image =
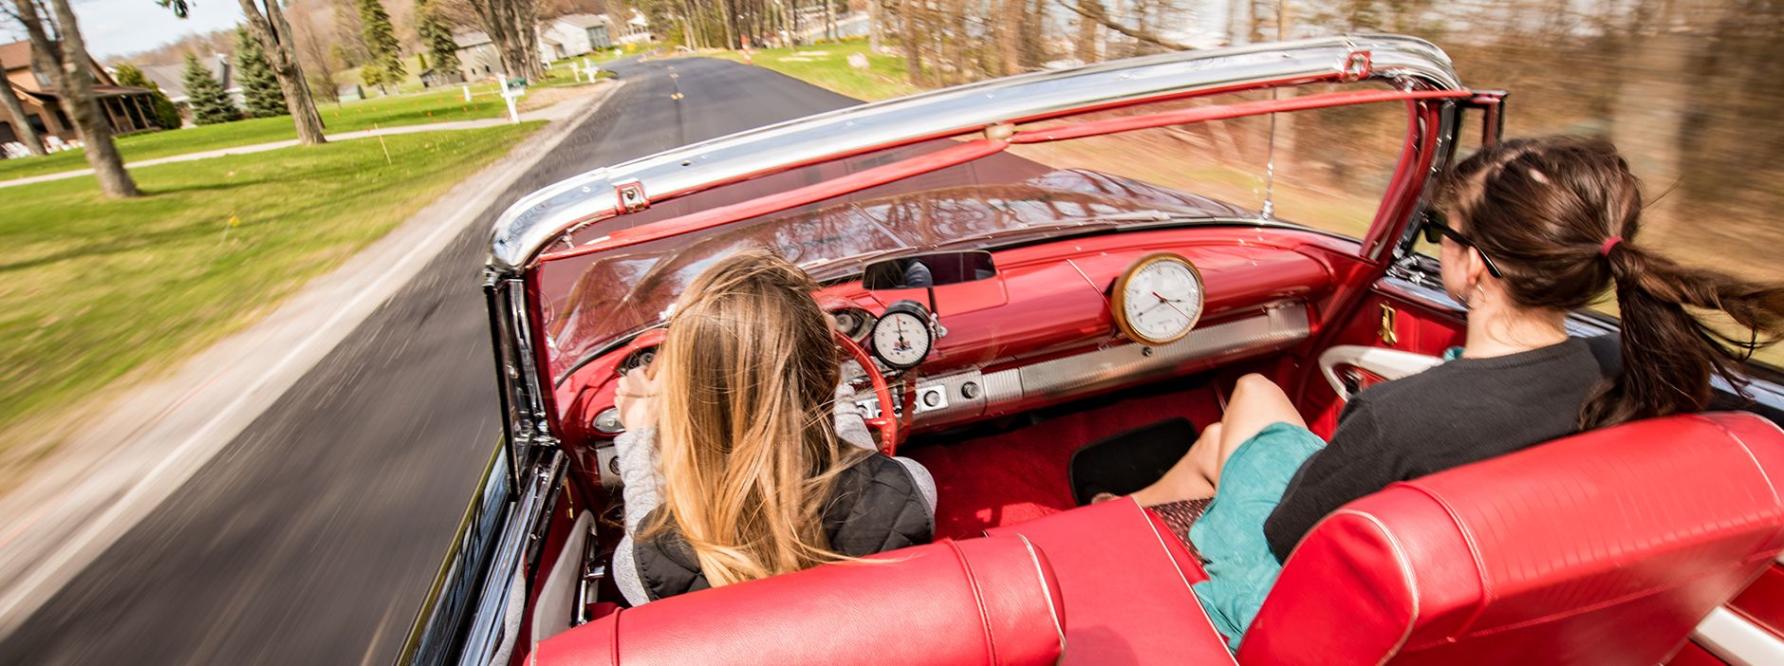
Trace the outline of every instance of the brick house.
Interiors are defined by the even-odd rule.
[[[0,68],[4,69],[6,85],[11,86],[24,106],[26,119],[38,132],[47,144],[67,144],[79,140],[78,133],[61,103],[60,96],[48,75],[34,70],[31,65],[31,47],[28,41],[0,44]],[[89,56],[86,60],[95,80],[95,93],[113,132],[119,135],[158,128],[153,113],[152,91],[142,88],[119,86],[113,78]],[[19,141],[11,119],[0,109],[0,146]]]

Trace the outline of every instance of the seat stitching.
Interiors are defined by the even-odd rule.
[[[1020,539],[1028,550],[1031,561],[1034,565],[1044,597],[1044,604],[1047,608],[1059,639],[1060,650],[1063,658],[1066,647],[1066,634],[1051,597],[1051,590],[1035,548],[1031,541],[1025,535],[1019,534],[1015,535]]]
[[[1753,463],[1760,476],[1764,480],[1772,494],[1774,505],[1781,504],[1777,489],[1763,465],[1759,463],[1756,455],[1748,444],[1725,425],[1718,420],[1699,414],[1694,414],[1695,418],[1711,423],[1741,447]],[[1778,430],[1784,435],[1784,429],[1766,419],[1759,419]],[[1760,418],[1756,416],[1752,418]]]
[[[991,624],[980,586],[966,557],[956,541],[950,540],[943,541],[954,551],[957,561],[962,569],[974,598],[981,620],[981,629],[984,635],[988,657],[988,664],[998,664],[994,638],[991,631]]]
[[[1140,512],[1139,517],[1151,530],[1161,548],[1166,559],[1177,573],[1186,590],[1190,592],[1191,602],[1195,603],[1195,609],[1215,636],[1225,638],[1214,625],[1206,610],[1202,608],[1200,600],[1194,595],[1193,588],[1165,542],[1159,532],[1155,523],[1146,513],[1146,509],[1142,507],[1130,497],[1125,499]],[[1221,652],[1227,656],[1229,663],[1237,664],[1236,657],[1225,645],[1223,640]]]
[[[1464,635],[1484,613],[1486,609],[1497,596],[1486,574],[1486,566],[1475,535],[1472,530],[1450,503],[1433,489],[1414,483],[1406,482],[1393,484],[1407,487],[1425,495],[1442,507],[1464,540],[1471,556],[1482,592],[1481,598],[1470,615],[1450,636]]]
[[[619,624],[623,616],[623,611],[614,611],[614,620],[612,624],[612,638],[610,642],[610,654],[611,664],[617,666],[621,663],[620,658],[619,639]]]
[[[1353,515],[1365,520],[1378,529],[1386,540],[1396,561],[1398,571],[1410,595],[1412,606],[1412,611],[1401,636],[1390,650],[1384,654],[1378,664],[1385,664],[1404,647],[1417,623],[1421,612],[1419,591],[1412,573],[1410,558],[1396,537],[1377,516],[1354,509],[1341,509],[1333,512],[1332,516],[1343,514]]]

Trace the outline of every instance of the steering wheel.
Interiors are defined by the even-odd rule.
[[[880,408],[880,414],[872,418],[865,419],[866,423],[880,431],[880,450],[888,456],[894,455],[900,437],[900,426],[893,410],[892,394],[885,378],[868,353],[858,344],[844,333],[838,331],[833,334],[837,345],[857,362],[868,376]]]

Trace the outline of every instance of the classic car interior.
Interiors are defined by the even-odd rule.
[[[680,208],[648,202],[634,180],[617,184],[616,218],[568,226],[498,294],[531,294],[498,314],[536,323],[515,352],[537,366],[553,443],[567,459],[528,570],[512,662],[545,663],[1445,663],[1565,662],[1715,664],[1735,654],[1777,655],[1784,647],[1784,495],[1784,433],[1776,424],[1782,395],[1774,378],[1760,377],[1744,410],[1663,418],[1592,432],[1388,488],[1335,512],[1301,541],[1236,655],[1189,591],[1204,576],[1199,559],[1154,513],[1127,499],[1092,503],[1074,477],[1084,465],[1128,466],[1113,476],[1147,482],[1183,452],[1199,427],[1217,421],[1236,378],[1258,372],[1286,387],[1315,433],[1329,437],[1348,396],[1372,383],[1422,371],[1463,337],[1463,309],[1432,285],[1432,262],[1413,249],[1423,178],[1452,151],[1460,109],[1467,107],[1492,139],[1502,97],[1472,91],[1411,89],[1360,98],[1409,110],[1413,122],[1368,234],[1361,240],[1287,223],[1263,212],[1092,173],[986,166],[1006,156],[959,139],[925,155],[884,154],[860,170],[797,181],[820,191],[745,192]],[[619,372],[650,362],[666,306],[703,260],[749,241],[800,252],[835,241],[883,202],[915,199],[987,227],[913,242],[793,256],[826,286],[815,297],[835,316],[846,376],[887,452],[919,460],[936,478],[936,543],[881,555],[879,563],[831,565],[626,608],[605,571],[622,528],[612,441],[625,428],[613,406]],[[1086,445],[1163,421],[1186,428],[1180,449],[1075,461]],[[1096,211],[1087,224],[1003,220],[957,200],[1021,202],[1024,197]],[[1047,138],[1237,115],[1220,106],[1046,127]],[[1615,320],[1582,313],[1570,323],[1577,335],[1615,346]],[[996,190],[937,189],[971,169],[1002,174]],[[1303,98],[1243,109],[1252,113],[1344,102]],[[672,159],[690,164],[711,147],[695,146]],[[925,171],[899,167],[910,159],[938,160]],[[1052,207],[1007,205],[1017,218]],[[1353,50],[1333,76],[1356,74]],[[1148,205],[1123,210],[1110,191]]]

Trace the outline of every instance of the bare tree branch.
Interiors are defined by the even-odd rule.
[[[1149,32],[1128,27],[1110,18],[1099,0],[1081,0],[1074,2],[1067,0],[1058,0],[1059,4],[1069,10],[1085,18],[1096,22],[1111,30],[1134,39],[1168,49],[1180,51],[1196,50],[1189,45],[1167,39]]]

